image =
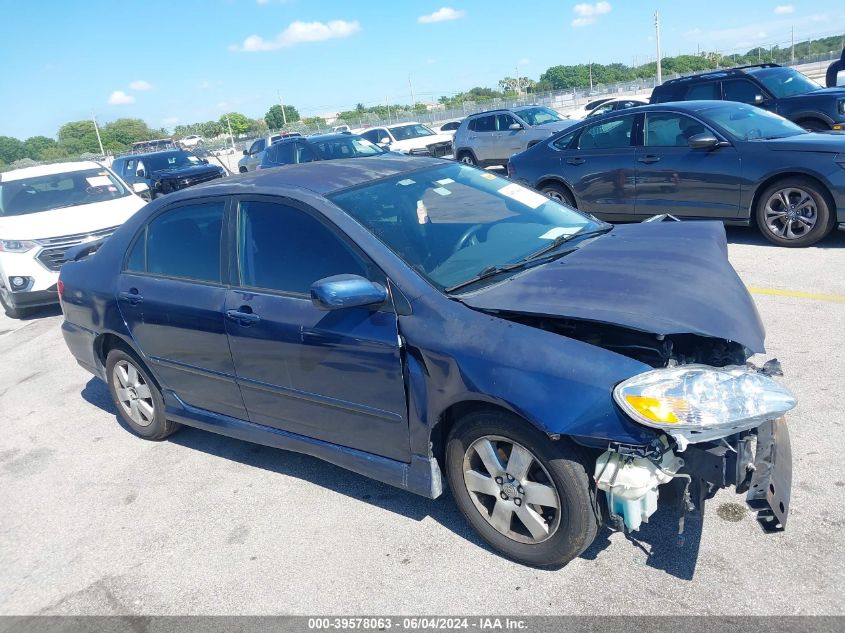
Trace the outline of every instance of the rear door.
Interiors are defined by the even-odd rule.
[[[602,119],[583,128],[575,141],[567,148],[561,150],[561,170],[576,196],[579,209],[612,221],[636,219],[635,210],[635,198],[636,148],[634,142],[642,115],[630,114]]]
[[[238,205],[237,242],[231,249],[238,253],[236,283],[226,296],[227,329],[240,387],[252,422],[402,461],[410,461],[406,400],[396,315],[390,303],[378,308],[351,308],[332,311],[317,310],[310,301],[310,286],[317,280],[337,274],[355,274],[384,283],[383,275],[360,251],[313,210],[294,202],[284,203],[272,198],[243,198]]]
[[[688,140],[691,136],[706,132],[716,133],[697,120],[684,114],[671,112],[646,112],[642,146],[637,149],[636,194],[636,211],[639,216],[650,216],[663,213],[690,218],[731,219],[738,217],[740,208],[741,168],[739,153],[732,145],[709,150],[689,148]]]
[[[223,310],[226,296],[222,263],[223,242],[221,236],[226,204],[223,198],[193,200],[168,207],[152,218],[136,237],[118,281],[118,304],[124,320],[138,348],[148,360],[154,372],[161,380],[165,389],[172,390],[185,404],[245,420],[246,412],[234,375],[234,366],[229,347]]]
[[[486,162],[493,159],[495,150],[494,136],[496,133],[496,117],[493,113],[489,115],[479,116],[474,122],[473,129],[470,134],[470,146],[479,162]]]

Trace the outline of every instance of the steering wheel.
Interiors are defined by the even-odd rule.
[[[475,245],[479,243],[477,232],[483,228],[483,224],[474,224],[465,231],[457,241],[452,253],[456,253],[460,250],[468,246]]]

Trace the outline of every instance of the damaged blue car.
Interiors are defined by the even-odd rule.
[[[560,566],[589,547],[603,521],[618,529],[635,530],[657,509],[660,488],[671,482],[684,488],[678,517],[727,486],[745,495],[765,529],[782,530],[788,517],[792,459],[784,415],[796,402],[778,379],[776,362],[757,368],[748,359],[764,350],[764,331],[752,300],[728,260],[723,226],[713,222],[611,226],[485,170],[437,159],[386,155],[352,161],[324,161],[265,171],[197,186],[150,203],[107,239],[68,251],[59,282],[65,342],[80,364],[107,383],[120,418],[139,437],[159,441],[186,425],[270,446],[309,454],[350,470],[433,499],[444,493],[444,476],[458,507],[484,540],[509,558],[535,566]]]

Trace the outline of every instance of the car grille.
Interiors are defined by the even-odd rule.
[[[44,247],[35,258],[50,271],[59,271],[62,265],[66,261],[65,254],[68,249],[74,246],[100,239],[110,236],[118,227],[116,226],[88,233],[77,234],[33,240],[39,245]]]
[[[179,189],[188,187],[222,177],[222,175],[218,172],[213,172],[211,173],[202,174],[186,178],[181,178],[175,181],[174,189]]]
[[[434,157],[443,157],[452,154],[452,143],[448,141],[443,141],[445,142],[434,143],[427,146],[429,154]]]

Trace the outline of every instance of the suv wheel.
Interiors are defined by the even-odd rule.
[[[472,153],[468,151],[461,151],[458,156],[458,161],[465,164],[474,166],[478,165],[477,161]]]
[[[757,224],[765,237],[772,242],[780,246],[803,247],[816,243],[828,234],[833,227],[829,208],[824,194],[818,185],[812,181],[802,178],[787,178],[773,184],[762,193],[757,204],[756,215]]]
[[[572,208],[576,208],[575,202],[570,192],[566,188],[561,185],[551,183],[544,186],[540,189],[541,193],[558,202]]]
[[[0,302],[7,316],[14,319],[20,319],[25,317],[29,314],[29,310],[13,306],[11,302],[7,297],[8,291],[0,285]]]
[[[240,166],[239,169],[239,173],[247,173],[248,169],[244,166]]]
[[[455,502],[468,521],[484,540],[507,557],[525,564],[537,566],[560,566],[575,558],[591,544],[597,534],[599,514],[591,488],[590,479],[575,449],[564,441],[555,442],[513,415],[497,411],[479,411],[468,415],[458,422],[450,433],[446,449],[446,472]]]

